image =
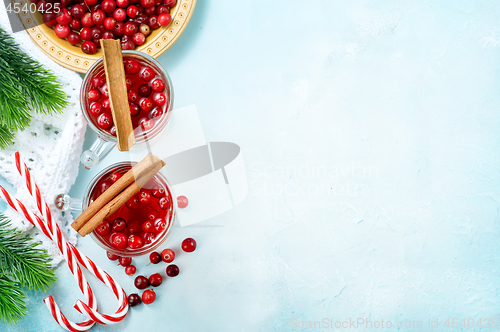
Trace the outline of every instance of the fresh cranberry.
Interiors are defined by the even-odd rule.
[[[150,232],[154,230],[154,225],[152,221],[151,220],[147,220],[142,223],[142,230],[145,232]]]
[[[131,235],[128,239],[128,246],[132,249],[138,249],[142,247],[143,245],[143,241],[141,237],[137,235]]]
[[[152,221],[152,222],[160,217],[160,213],[156,210],[150,210],[148,213],[148,220]]]
[[[86,13],[81,19],[81,24],[85,27],[89,27],[89,28],[94,26],[94,23],[92,19],[92,14],[90,13]]]
[[[126,35],[130,35],[130,36],[134,35],[137,31],[138,27],[137,23],[129,21],[130,22],[126,22],[124,26],[124,34]]]
[[[132,40],[129,40],[125,42],[121,42],[121,46],[122,50],[133,50],[135,47],[135,45]]]
[[[96,53],[97,49],[95,44],[91,41],[87,40],[88,41],[83,42],[81,46],[82,51],[87,54],[92,54]]]
[[[101,98],[101,94],[99,90],[97,89],[92,89],[87,92],[87,98],[90,102],[94,102],[99,100]]]
[[[102,10],[102,7],[101,3],[99,3],[95,5],[91,8],[91,13],[92,13],[98,10]]]
[[[163,210],[165,210],[169,209],[170,205],[170,202],[168,198],[167,197],[163,197],[159,199],[158,203],[159,207]]]
[[[104,21],[104,27],[109,30],[112,30],[115,26],[116,24],[116,20],[112,17],[107,17]]]
[[[134,117],[140,114],[140,109],[138,105],[134,103],[130,102],[132,103],[129,103],[130,114],[133,118]]]
[[[152,15],[156,13],[156,7],[154,6],[150,7],[145,8],[144,13],[147,15]]]
[[[139,103],[140,108],[144,111],[147,112],[148,112],[152,109],[154,105],[152,100],[149,98],[143,98]]]
[[[139,194],[139,199],[140,203],[145,204],[149,204],[151,200],[151,196],[150,193],[144,190],[141,190]]]
[[[113,124],[113,120],[110,114],[106,113],[102,113],[102,114],[98,116],[97,121],[98,126],[103,129],[109,129]]]
[[[99,76],[94,76],[91,81],[92,85],[97,88],[103,86],[105,82],[105,79],[103,77]]]
[[[149,278],[149,282],[151,286],[156,287],[160,286],[162,282],[163,279],[159,273],[154,273],[156,274],[152,274]]]
[[[122,8],[117,8],[113,13],[113,18],[117,21],[124,21],[126,17],[126,10]]]
[[[109,30],[107,30],[102,33],[102,37],[100,38],[105,39],[114,39],[114,37],[115,37],[113,32]]]
[[[161,218],[159,218],[155,220],[154,225],[156,232],[159,233],[163,232],[167,226],[165,219]]]
[[[161,261],[161,257],[159,253],[157,252],[152,252],[151,254],[150,252],[149,258],[151,263],[156,264],[157,264]]]
[[[111,175],[110,180],[113,184],[114,183],[119,180],[122,176],[122,174],[118,172],[115,172]]]
[[[150,15],[148,19],[148,23],[147,23],[150,27],[152,30],[157,29],[161,26],[160,25],[157,20],[157,16],[155,15]]]
[[[109,98],[109,91],[107,85],[108,84],[104,84],[101,88],[101,92],[102,94],[105,98]]]
[[[57,17],[57,22],[62,25],[69,25],[72,19],[72,17],[71,15],[65,7],[62,11],[60,11]]]
[[[175,252],[171,249],[164,249],[161,253],[161,257],[163,261],[167,263],[171,263],[175,258]]]
[[[127,95],[128,95],[128,98],[129,102],[134,103],[138,102],[139,98],[139,96],[137,92],[130,90]]]
[[[171,23],[172,19],[171,15],[168,13],[163,13],[158,16],[157,21],[161,26],[167,26]]]
[[[80,31],[80,30],[82,26],[80,19],[72,19],[72,20],[69,25],[71,29],[76,31]]]
[[[156,105],[161,106],[165,105],[166,101],[167,103],[167,99],[165,95],[166,94],[161,93],[157,93],[153,98],[154,101]]]
[[[99,0],[85,0],[85,3],[90,6],[92,6],[96,4]]]
[[[122,22],[116,22],[116,23],[113,29],[112,30],[115,35],[116,36],[118,37],[123,35],[124,29],[124,23]]]
[[[80,36],[83,40],[88,41],[92,39],[91,29],[89,28],[83,28],[80,32]]]
[[[126,80],[126,84],[127,90],[131,90],[130,89],[132,86],[133,85],[132,80],[130,77],[126,77],[125,82]]]
[[[126,227],[127,225],[124,219],[122,218],[116,218],[113,220],[112,227],[113,231],[118,232],[119,232],[123,231]]]
[[[149,116],[151,119],[155,119],[161,117],[163,115],[163,111],[160,107],[156,107],[150,112]]]
[[[101,7],[103,11],[107,13],[111,13],[115,10],[116,6],[116,2],[112,0],[105,0],[101,3]]]
[[[166,274],[170,277],[176,277],[179,273],[179,269],[177,265],[173,264],[167,266],[166,270]]]
[[[110,223],[106,220],[105,220],[96,228],[96,232],[101,236],[105,236],[108,235],[111,231],[111,227]]]
[[[138,8],[134,5],[132,5],[127,8],[127,14],[130,18],[134,18],[136,17],[138,13]]]
[[[129,0],[116,0],[116,3],[118,7],[125,8],[128,6],[129,6]]]
[[[176,2],[176,0],[164,0],[164,4],[169,7],[171,8],[175,6]]]
[[[135,278],[134,283],[135,287],[139,289],[144,289],[148,287],[149,285],[149,280],[144,276],[140,275]]]
[[[114,247],[122,249],[126,247],[127,245],[127,240],[126,236],[122,233],[114,233],[111,237],[111,242]]]
[[[125,72],[128,74],[133,75],[139,72],[140,70],[140,66],[138,62],[134,60],[129,60],[125,61]]]
[[[126,206],[131,209],[137,209],[139,206],[139,199],[135,196],[131,198],[126,202]]]
[[[123,256],[119,258],[119,264],[122,266],[126,267],[130,265],[132,261],[132,258],[130,257],[125,257]]]
[[[151,95],[152,91],[152,90],[148,85],[147,83],[143,83],[138,87],[138,91],[137,92],[140,96],[144,97],[148,97]]]
[[[43,22],[49,27],[53,27],[58,23],[57,20],[57,14],[52,12],[44,12],[42,16]]]
[[[135,293],[128,295],[128,303],[130,307],[133,307],[138,305],[142,303],[141,297],[137,294]]]
[[[136,267],[133,265],[127,265],[125,269],[125,273],[130,276],[133,276],[136,272]]]
[[[178,196],[177,199],[177,203],[178,207],[182,209],[187,207],[188,205],[188,200],[186,196]]]
[[[145,42],[145,35],[140,32],[138,32],[133,35],[132,39],[135,45],[139,46],[144,44]]]
[[[76,4],[72,6],[70,11],[73,18],[79,19],[83,17],[85,15],[86,11],[84,6],[79,4]]]
[[[90,105],[89,109],[90,113],[95,116],[98,116],[102,111],[102,105],[98,102],[94,102]]]
[[[140,24],[139,28],[139,32],[141,32],[145,37],[146,35],[146,37],[150,34],[151,30],[149,26],[145,24]]]
[[[149,16],[145,14],[141,14],[136,18],[136,21],[139,25],[143,24],[147,24]],[[141,8],[143,7],[138,7]]]
[[[160,198],[164,196],[165,196],[165,190],[162,186],[156,185],[151,189],[151,192],[152,196],[156,198]]]
[[[151,232],[146,232],[147,233],[143,233],[141,236],[143,240],[146,245],[153,243],[156,237],[155,233]]]
[[[188,252],[193,252],[196,248],[196,241],[192,238],[187,238],[184,240],[183,241],[181,246],[183,251]]]
[[[156,294],[155,293],[152,289],[147,289],[149,290],[144,291],[142,295],[142,300],[144,304],[148,305],[154,302],[156,298]]]
[[[71,30],[69,26],[70,25],[67,25],[57,24],[54,29],[56,36],[63,39],[67,37],[70,34]]]
[[[151,82],[151,86],[152,90],[156,92],[160,92],[164,91],[165,87],[165,85],[163,81],[161,79],[157,78]]]
[[[70,33],[67,37],[68,42],[72,45],[76,45],[80,43],[81,41],[80,35],[78,33],[74,32],[70,32]]]
[[[110,102],[108,98],[104,99],[103,99],[101,103],[104,110],[109,111],[111,107],[111,106]]]
[[[133,234],[138,232],[141,230],[142,226],[141,222],[138,220],[131,220],[127,225],[127,229],[129,233]]]
[[[115,261],[115,260],[119,259],[120,256],[114,254],[107,251],[106,253],[109,260]]]
[[[116,137],[116,127],[114,126],[113,125],[110,129],[110,133],[111,135]]]
[[[146,8],[155,6],[155,0],[140,0],[140,3],[143,8]]]
[[[160,5],[156,7],[156,13],[158,16],[164,13],[170,13],[170,11],[169,7],[163,4],[164,5]]]
[[[98,27],[93,27],[91,30],[92,38],[95,39],[100,39],[102,36],[102,30]]]

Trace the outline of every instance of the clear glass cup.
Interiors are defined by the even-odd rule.
[[[167,223],[167,227],[157,235],[153,242],[138,249],[132,249],[128,247],[121,249],[114,247],[94,230],[90,235],[95,242],[101,247],[107,251],[120,256],[128,256],[126,257],[138,256],[150,253],[159,247],[171,233],[176,216],[177,204],[177,200],[167,179],[159,172],[143,187],[147,190],[151,189],[149,185],[152,181],[166,188],[166,195],[170,197],[171,209],[166,210],[168,215],[164,218]],[[55,202],[57,208],[64,211],[81,212],[87,208],[91,204],[92,200],[95,195],[94,191],[99,189],[96,186],[115,172],[119,172],[124,173],[137,163],[133,162],[120,162],[109,166],[98,173],[90,182],[85,191],[83,199],[72,198],[68,195],[64,194],[58,195]],[[143,215],[143,222],[148,219],[148,215]],[[129,209],[124,206],[123,209]]]
[[[117,144],[117,138],[98,126],[95,119],[89,112],[90,104],[86,97],[88,92],[92,86],[91,79],[97,75],[104,75],[104,67],[103,58],[100,58],[89,70],[84,78],[80,92],[80,102],[82,111],[90,128],[97,134],[97,138],[92,145],[89,150],[84,151],[81,156],[81,163],[84,168],[90,169],[96,166]],[[146,54],[136,51],[122,51],[124,61],[132,58],[142,64],[146,64],[159,74],[165,85],[165,90],[164,92],[168,99],[167,103],[163,107],[163,114],[158,118],[154,118],[155,125],[152,129],[144,131],[140,126],[134,128],[134,132],[136,139],[136,144],[140,144],[148,140],[152,140],[162,132],[168,122],[173,105],[173,88],[171,80],[167,72],[158,61]],[[147,117],[144,113],[141,117]]]

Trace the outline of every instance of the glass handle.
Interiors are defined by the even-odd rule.
[[[105,141],[99,137],[98,137],[91,146],[89,150],[84,151],[81,155],[81,165],[88,170],[89,170],[96,166],[102,158],[104,158],[117,144],[113,142]]]
[[[82,199],[72,198],[68,195],[64,194],[59,194],[55,199],[55,204],[57,209],[64,211],[77,212],[81,213],[82,211]]]

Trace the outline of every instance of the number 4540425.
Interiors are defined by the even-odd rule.
[[[458,328],[459,326],[463,328],[472,328],[476,327],[483,328],[491,328],[495,329],[499,327],[498,318],[488,318],[480,319],[476,320],[472,318],[467,319],[463,319],[459,322],[459,318],[452,318],[450,323],[450,317],[445,321],[444,326],[450,328]]]
[[[43,6],[39,6],[39,8],[37,8],[37,4],[33,3],[27,4],[29,3],[25,3],[22,7],[20,3],[9,3],[6,8],[7,13],[11,13],[13,12],[17,14],[21,12],[29,12],[34,13],[38,11],[38,12],[45,13],[57,13],[61,12],[60,3],[47,3]]]

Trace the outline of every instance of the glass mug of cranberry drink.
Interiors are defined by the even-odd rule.
[[[131,117],[137,144],[153,139],[160,134],[165,127],[169,119],[173,104],[173,90],[171,81],[165,69],[152,57],[137,51],[123,51],[123,58]],[[105,74],[103,59],[101,58],[90,68],[83,81],[80,93],[80,100],[82,111],[90,127],[97,133],[98,137],[89,150],[83,152],[81,156],[81,165],[88,170],[92,168],[117,144],[116,131],[111,113],[109,96]]]
[[[161,245],[171,232],[175,218],[177,205],[176,199],[168,182],[159,171],[140,191],[115,212],[107,218],[92,232],[91,236],[96,243],[107,251],[120,256],[137,256],[149,253]],[[130,162],[121,162],[111,165],[103,170],[92,179],[86,190],[82,200],[69,197],[68,195],[59,195],[56,199],[56,205],[58,209],[80,212],[86,208],[135,164]]]

